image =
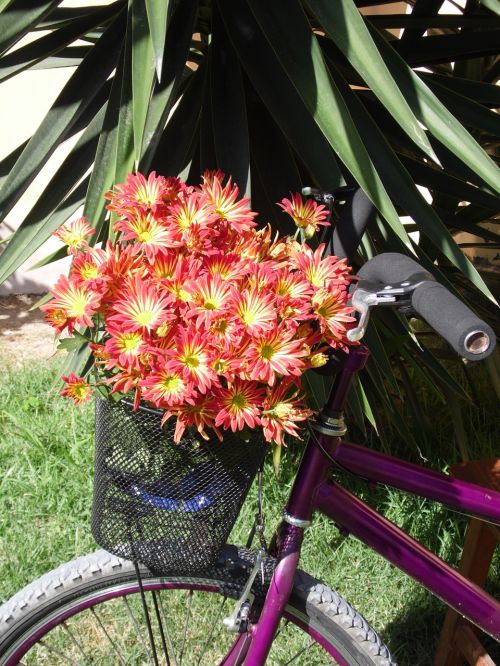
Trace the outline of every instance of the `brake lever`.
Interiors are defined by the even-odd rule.
[[[377,306],[392,306],[403,312],[412,312],[411,298],[415,289],[423,283],[434,279],[432,275],[425,271],[421,271],[400,282],[390,285],[384,285],[381,289],[381,283],[368,280],[361,279],[357,284],[351,298],[351,305],[359,315],[358,325],[347,332],[348,339],[352,342],[360,341],[366,332],[370,316],[370,308]]]

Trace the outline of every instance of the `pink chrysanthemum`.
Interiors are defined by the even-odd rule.
[[[121,215],[131,210],[138,210],[146,213],[150,211],[154,214],[162,211],[164,207],[164,200],[172,197],[172,185],[167,183],[166,179],[162,176],[157,176],[154,171],[149,174],[147,179],[140,173],[132,174],[128,174],[125,183],[116,185],[115,191],[110,191],[105,194],[105,198],[110,199],[111,203],[108,205],[108,209],[112,210]]]
[[[194,383],[198,390],[203,394],[214,384],[218,384],[217,376],[211,366],[211,355],[207,346],[207,342],[200,333],[196,333],[194,329],[181,329],[179,335],[175,337],[172,348],[165,349],[165,369],[173,373],[178,373],[184,378]]]
[[[226,314],[231,303],[231,286],[226,282],[222,281],[218,274],[214,276],[208,275],[203,276],[197,281],[192,283],[194,291],[193,298],[194,305],[191,308],[186,316],[189,318],[194,318],[197,327],[204,325],[209,326],[212,320],[223,317]]]
[[[138,254],[144,252],[145,257],[150,261],[154,260],[157,253],[168,248],[179,246],[181,245],[180,240],[174,238],[171,230],[154,217],[150,212],[131,215],[128,215],[124,218],[117,221],[114,226],[115,231],[123,233],[121,239],[134,242],[133,246],[133,253]]]
[[[278,376],[300,376],[305,368],[304,358],[310,352],[301,339],[295,339],[295,328],[282,325],[280,327],[255,337],[250,343],[243,356],[247,368],[246,373],[250,379],[266,383],[272,387],[275,383]]]
[[[256,382],[237,379],[227,388],[220,388],[215,397],[219,410],[215,422],[215,426],[221,426],[225,429],[231,429],[233,432],[241,430],[246,426],[250,428],[254,428],[260,424],[260,417],[261,407],[265,394],[264,389]]]
[[[274,299],[272,295],[267,293],[263,293],[254,288],[241,291],[233,290],[233,300],[232,309],[235,320],[240,324],[243,329],[251,335],[257,335],[274,327],[276,323],[276,313],[274,305]]]
[[[151,331],[157,328],[165,322],[169,316],[167,309],[169,301],[166,294],[159,294],[154,286],[136,277],[134,281],[130,282],[124,287],[123,294],[113,305],[113,313],[109,318],[110,323],[125,330],[135,331],[142,330]]]
[[[74,401],[75,405],[80,405],[89,400],[92,395],[92,389],[88,383],[81,377],[76,376],[73,372],[68,376],[63,376],[62,379],[66,384],[66,385],[59,395],[70,398]]]
[[[172,373],[165,369],[153,370],[153,372],[140,382],[143,399],[151,402],[154,406],[163,408],[182,403],[186,403],[194,405],[194,384],[177,373]]]
[[[49,323],[53,323],[59,321],[61,325],[57,326],[58,332],[60,332],[67,326],[70,335],[75,326],[86,326],[93,327],[94,323],[92,317],[99,307],[101,299],[100,294],[91,291],[85,287],[77,284],[69,280],[65,275],[61,275],[55,286],[51,291],[54,297],[51,301],[41,306],[41,310],[45,312]],[[64,316],[66,316],[66,322],[62,325]]]
[[[339,347],[347,351],[347,345],[351,343],[347,339],[347,331],[349,327],[355,320],[351,313],[353,312],[353,308],[346,306],[347,296],[346,291],[338,288],[322,289],[317,291],[313,297],[312,302],[314,315],[319,323],[321,331],[325,339],[331,347],[335,348]]]
[[[226,222],[233,230],[239,233],[255,227],[254,218],[257,214],[252,212],[249,206],[249,198],[243,198],[238,201],[239,190],[236,184],[232,184],[230,177],[226,185],[222,187],[223,174],[217,173],[212,173],[205,181],[202,186],[202,190],[211,205],[218,220]]]
[[[76,220],[61,226],[52,234],[58,238],[68,246],[68,254],[76,254],[79,250],[87,247],[88,245],[87,238],[93,235],[96,231],[84,217],[81,217]]]
[[[292,250],[291,260],[301,273],[310,283],[314,288],[322,288],[333,282],[344,285],[348,284],[347,275],[348,270],[345,260],[338,260],[338,258],[333,256],[323,257],[325,246],[322,244],[314,251],[306,245],[300,246]]]
[[[104,349],[105,353],[109,355],[109,359],[106,366],[107,369],[111,369],[116,366],[126,369],[140,369],[141,363],[141,354],[147,351],[148,343],[142,333],[138,330],[124,330],[108,325],[107,331],[111,337],[105,342]]]
[[[291,194],[291,199],[284,198],[281,203],[278,204],[284,212],[291,216],[298,228],[306,231],[306,237],[310,238],[315,232],[319,231],[319,226],[328,226],[329,222],[327,221],[328,211],[324,205],[317,204],[314,200],[310,199],[304,200],[299,193]]]
[[[169,418],[176,416],[176,425],[174,433],[174,442],[179,443],[186,428],[189,427],[194,427],[203,438],[208,440],[209,436],[206,431],[208,429],[215,433],[220,440],[222,440],[222,435],[215,423],[215,418],[217,413],[215,404],[211,397],[205,395],[198,397],[194,404],[181,404],[173,407],[166,411],[162,420],[162,425]]]
[[[284,445],[284,433],[300,439],[300,423],[306,420],[314,413],[304,405],[303,400],[299,395],[293,380],[284,380],[267,391],[263,406],[261,420],[264,436],[267,441],[274,442],[279,445]]]

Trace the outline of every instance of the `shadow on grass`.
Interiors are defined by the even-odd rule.
[[[433,656],[436,651],[442,626],[447,609],[445,605],[425,590],[421,590],[409,600],[404,612],[398,616],[385,628],[383,638],[390,647],[398,666],[430,666],[433,662]],[[479,632],[480,639],[484,649],[488,652],[495,664],[500,664],[500,643]],[[500,591],[500,585],[496,584],[497,596]],[[493,589],[488,590],[493,593]]]

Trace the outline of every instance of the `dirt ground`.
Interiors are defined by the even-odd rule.
[[[38,309],[31,311],[30,308],[40,299],[40,295],[23,295],[0,296],[0,367],[20,367],[31,361],[40,361],[47,360],[55,353],[54,330],[45,322],[42,312]]]

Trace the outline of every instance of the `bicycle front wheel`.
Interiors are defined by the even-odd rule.
[[[235,643],[235,636],[223,627],[222,619],[231,613],[234,599],[239,597],[253,564],[254,553],[227,545],[214,568],[202,577],[158,577],[141,567],[143,595],[137,580],[135,568],[132,563],[102,551],[74,560],[45,575],[22,590],[0,608],[0,665],[57,666],[65,664],[96,664],[100,666],[162,664],[176,666],[221,665]],[[289,664],[311,666],[330,664],[374,666],[388,666],[394,664],[386,647],[362,617],[337,594],[306,574],[299,572],[293,593],[266,664]],[[258,601],[265,596],[265,584],[258,583],[255,591]]]

